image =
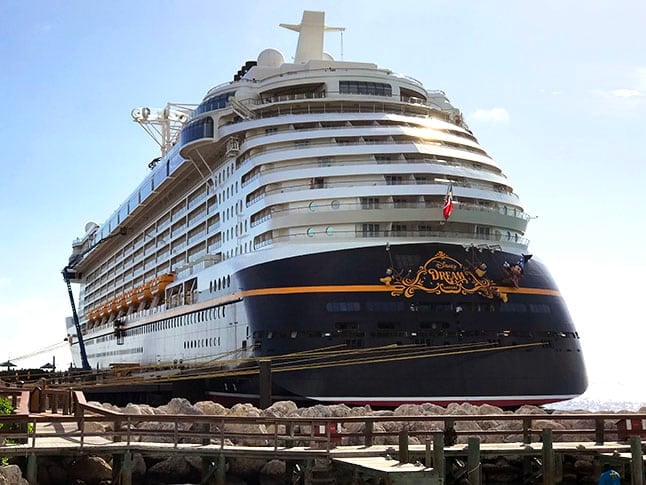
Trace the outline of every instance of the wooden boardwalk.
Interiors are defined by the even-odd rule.
[[[30,483],[37,483],[37,461],[39,456],[84,455],[113,455],[115,483],[131,484],[130,464],[134,453],[150,456],[191,455],[201,457],[205,466],[206,483],[222,484],[225,479],[226,461],[237,458],[278,459],[310,471],[316,459],[331,462],[364,477],[388,478],[384,483],[442,483],[449,472],[448,462],[465,462],[465,476],[471,485],[479,485],[482,478],[479,474],[481,459],[498,456],[515,456],[534,459],[541,463],[542,484],[558,483],[560,461],[564,455],[591,456],[596,463],[625,463],[629,468],[633,485],[644,485],[644,460],[641,437],[636,435],[625,441],[619,441],[617,429],[608,425],[622,419],[646,419],[646,415],[631,414],[547,415],[504,414],[500,415],[372,416],[325,418],[123,414],[88,404],[81,392],[46,391],[36,396],[25,391],[10,390],[17,412],[0,417],[1,456],[28,456],[27,477]],[[455,430],[456,422],[509,422],[509,428],[474,432]],[[586,428],[564,430],[538,429],[533,426],[539,419],[542,426],[548,426],[550,422],[576,420],[588,423]],[[383,428],[382,423],[401,423],[399,432],[374,431]],[[508,443],[502,441],[510,436],[517,436],[521,440]],[[375,444],[387,438],[398,445]],[[561,434],[568,434],[570,441],[558,441]],[[467,443],[454,443],[465,438]]]

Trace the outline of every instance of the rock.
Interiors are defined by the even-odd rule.
[[[174,456],[157,463],[148,468],[146,475],[147,481],[152,480],[156,480],[165,483],[199,483],[201,471],[194,468],[184,457],[178,456]]]
[[[202,412],[203,414],[211,416],[226,416],[228,413],[228,409],[218,403],[211,401],[202,401],[194,403],[194,407]]]
[[[173,398],[167,405],[161,406],[156,409],[164,414],[198,415],[204,414],[201,410],[192,405],[187,399],[183,398]]]
[[[16,465],[8,465],[6,466],[0,466],[0,483],[4,485],[5,483],[8,485],[28,485],[27,480],[23,478],[20,468]]]
[[[142,479],[146,475],[147,469],[146,463],[142,454],[140,453],[134,453],[132,457],[132,477],[138,479]],[[135,480],[136,483],[142,480]]]
[[[264,424],[244,423],[229,423],[225,424],[225,433],[244,434],[252,433],[255,434],[268,434],[267,428]],[[235,416],[246,417],[244,416],[259,417],[262,411],[248,403],[244,404],[237,404],[232,407],[228,416]],[[232,440],[236,445],[251,446],[267,446],[269,440],[253,438],[236,438]]]
[[[235,475],[243,478],[256,479],[266,462],[264,459],[242,458],[234,458],[227,460],[228,468],[228,474]]]
[[[423,410],[422,406],[414,404],[404,404],[397,407],[394,411],[393,416],[419,416],[423,414]]]
[[[54,485],[68,482],[67,472],[65,468],[64,463],[62,464],[50,457],[38,457],[38,467],[37,474],[39,485]]]
[[[427,415],[443,415],[447,413],[447,412],[446,408],[441,406],[429,403],[425,403],[421,405],[422,414]]]
[[[284,417],[297,416],[298,406],[292,401],[277,401],[268,408],[261,411],[261,415],[265,417]]]
[[[545,410],[539,407],[531,405],[523,405],[514,411],[514,414],[537,414],[546,415],[547,413]]]
[[[228,414],[230,416],[246,416],[261,417],[261,410],[249,403],[238,403],[233,406],[230,410]]]
[[[478,409],[478,414],[481,415],[489,415],[504,414],[504,411],[499,407],[488,404],[482,404]]]
[[[106,427],[103,423],[88,421],[84,421],[83,425],[83,429],[85,433],[103,433],[106,431]]]
[[[125,414],[148,415],[160,414],[157,412],[156,414],[156,409],[148,405],[144,404],[134,404],[130,403],[124,408],[120,411]]]
[[[456,421],[454,427],[456,431],[469,431],[471,436],[477,436],[482,429],[477,422],[471,421]],[[465,435],[459,435],[457,438],[457,444],[467,444],[469,436]],[[487,442],[488,436],[482,435],[484,436],[480,436],[481,442]]]
[[[279,477],[283,477],[286,472],[286,465],[284,461],[278,460],[271,460],[265,464],[260,470],[260,474],[268,476]]]
[[[350,413],[350,408],[344,404],[334,405],[324,405],[318,404],[314,406],[299,409],[298,415],[305,417],[347,417]]]
[[[89,485],[98,485],[100,482],[112,479],[112,468],[104,459],[96,456],[82,456],[75,460],[74,460],[68,469],[68,475],[71,480],[80,480]]]

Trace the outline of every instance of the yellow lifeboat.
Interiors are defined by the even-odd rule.
[[[127,306],[135,305],[139,303],[139,300],[137,296],[137,291],[134,289],[127,291],[124,295],[124,300]]]
[[[135,289],[136,293],[136,297],[137,297],[139,301],[152,298],[151,288],[150,287],[150,283],[147,283]]]
[[[97,317],[101,318],[108,314],[107,304],[102,304],[104,305],[99,306],[97,310]]]
[[[161,275],[152,280],[151,285],[150,283],[151,288],[151,292],[155,295],[163,292],[168,285],[174,281],[174,274],[171,273],[167,274]]]

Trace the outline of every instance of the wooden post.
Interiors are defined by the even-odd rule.
[[[37,474],[37,459],[36,454],[32,453],[28,456],[27,463],[27,469],[26,478],[30,485],[38,485]]]
[[[444,446],[451,446],[455,444],[457,440],[457,435],[455,431],[454,424],[454,419],[448,419],[445,421],[444,442]]]
[[[402,429],[399,434],[399,463],[409,463],[408,444],[408,432],[406,429]]]
[[[294,445],[294,441],[293,439],[294,435],[294,431],[295,425],[293,421],[290,421],[286,426],[286,430],[288,437],[288,439],[285,445],[286,448],[292,448]]]
[[[468,448],[467,471],[467,477],[469,485],[481,485],[481,474],[480,451],[480,438],[476,436],[468,437]]]
[[[529,431],[531,427],[531,422],[532,422],[531,418],[524,418],[523,421],[523,443],[526,444],[530,444],[531,442],[531,434]]]
[[[364,436],[364,445],[365,447],[369,447],[373,446],[373,440],[374,422],[371,420],[369,420],[365,422]]]
[[[122,439],[120,434],[121,430],[121,419],[115,419],[114,424],[114,429],[113,442],[121,442]]]
[[[130,451],[126,451],[123,456],[123,460],[121,468],[121,477],[120,485],[132,485],[132,471],[133,465],[132,458],[132,454]]]
[[[313,461],[314,460],[308,459],[303,462],[303,481],[304,485],[312,485],[313,473],[313,465],[314,465]]]
[[[446,477],[445,471],[444,438],[443,433],[433,433],[433,468],[437,470],[438,476],[442,481],[443,484]]]
[[[123,455],[118,453],[113,455],[112,466],[112,483],[121,483],[120,477],[121,478],[123,462]]]
[[[631,450],[631,485],[643,485],[644,481],[643,460],[641,444],[641,438],[638,436],[630,436]]]
[[[220,453],[217,457],[216,479],[215,481],[216,485],[225,485],[226,479],[226,460],[224,454]]]
[[[563,479],[563,454],[559,453],[555,455],[555,483],[562,483]]]
[[[603,445],[604,443],[604,425],[605,421],[602,419],[595,419],[595,439],[596,445]]]
[[[555,485],[555,479],[554,454],[552,440],[552,430],[548,428],[542,430],[542,436],[543,446],[542,450],[543,462],[543,485]]]
[[[272,397],[271,393],[272,391],[271,360],[267,359],[259,359],[259,406],[261,409],[265,409],[271,406],[272,402]]]

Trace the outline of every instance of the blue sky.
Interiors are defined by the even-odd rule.
[[[326,10],[328,25],[347,27],[343,40],[343,59],[372,62],[418,79],[429,89],[442,89],[460,110],[484,147],[502,166],[533,219],[528,232],[532,252],[547,263],[566,297],[583,342],[593,393],[646,399],[646,393],[632,383],[646,335],[640,302],[646,269],[642,251],[645,240],[645,155],[642,147],[646,126],[646,41],[642,33],[646,4],[639,0],[568,2],[406,0],[394,1],[249,1],[237,3],[205,1],[108,2],[0,0],[0,133],[2,169],[0,180],[0,323],[3,333],[0,358],[17,357],[62,341],[69,304],[60,272],[71,251],[71,240],[81,235],[88,220],[102,224],[147,174],[147,163],[158,154],[156,146],[130,118],[131,109],[138,106],[163,107],[167,102],[198,103],[210,87],[230,79],[242,64],[269,46],[281,50],[288,60],[295,54],[296,34],[278,27],[278,23],[299,23],[303,9]],[[341,35],[326,34],[326,49],[337,59],[341,57]],[[42,365],[51,358],[45,354],[18,363]]]

